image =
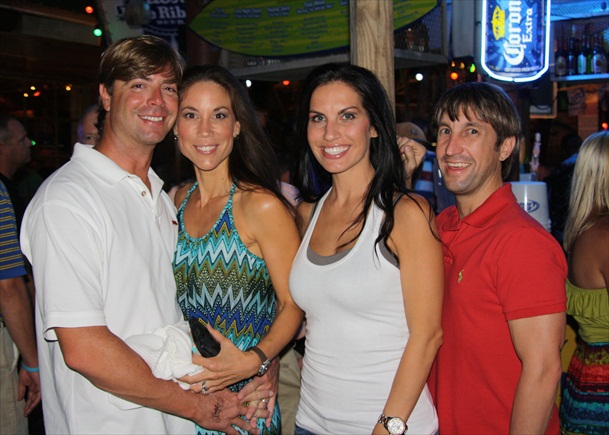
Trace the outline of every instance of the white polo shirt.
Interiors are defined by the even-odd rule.
[[[153,194],[138,177],[125,171],[110,159],[87,145],[76,144],[71,160],[47,179],[39,189],[29,206],[24,217],[21,238],[23,252],[32,263],[36,285],[36,322],[46,431],[50,433],[101,433],[179,433],[194,434],[194,423],[122,400],[93,386],[87,379],[66,366],[53,328],[62,327],[107,326],[110,331],[122,339],[151,331],[158,327],[175,323],[182,318],[176,299],[176,288],[171,264],[177,236],[177,224],[174,205],[162,190],[162,180],[150,169],[149,176]]]

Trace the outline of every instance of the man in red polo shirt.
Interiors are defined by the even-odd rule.
[[[564,339],[566,302],[565,287],[567,267],[563,252],[551,235],[519,207],[509,185],[502,182],[502,174],[508,174],[513,153],[517,155],[520,121],[513,103],[499,87],[484,83],[465,83],[449,90],[437,104],[432,121],[438,129],[437,156],[446,187],[456,196],[456,205],[445,209],[438,218],[445,259],[445,296],[443,314],[444,340],[430,377],[430,386],[437,406],[441,434],[559,433],[558,417],[554,401],[561,373],[560,349]]]

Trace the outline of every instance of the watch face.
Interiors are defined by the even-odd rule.
[[[270,360],[265,360],[267,361],[264,361],[259,369],[258,374],[258,376],[260,376],[264,375],[267,371],[270,365]]]
[[[395,417],[388,420],[387,425],[387,429],[391,435],[400,435],[404,433],[405,429],[405,422],[400,418]]]

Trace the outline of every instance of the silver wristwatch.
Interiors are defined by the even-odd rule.
[[[403,419],[398,417],[384,416],[386,415],[381,414],[378,420],[378,423],[382,424],[387,430],[390,435],[402,435],[406,433],[408,429],[408,427]]]
[[[267,371],[269,367],[270,363],[270,361],[261,349],[260,349],[256,346],[254,346],[247,349],[246,348],[246,352],[248,351],[252,351],[257,354],[260,359],[261,359],[262,363],[257,373],[257,376],[263,376]]]

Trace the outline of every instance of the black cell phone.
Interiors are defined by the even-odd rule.
[[[216,356],[220,351],[220,344],[211,334],[203,323],[194,317],[189,317],[189,323],[194,342],[198,350],[202,356],[207,358]]]

